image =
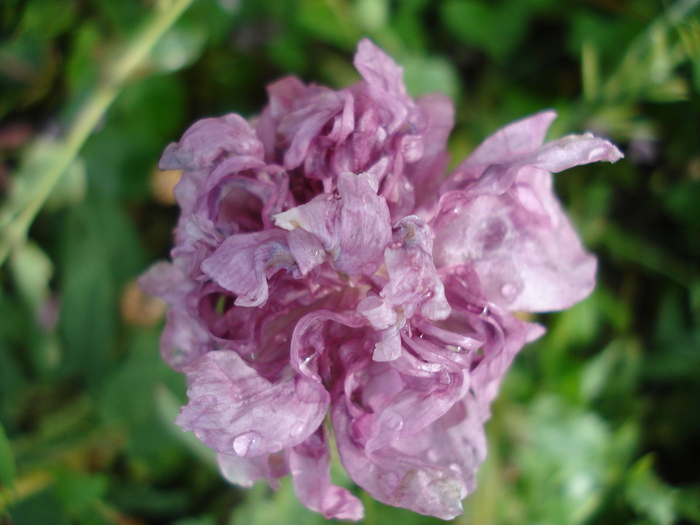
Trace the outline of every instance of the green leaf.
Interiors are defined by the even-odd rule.
[[[299,9],[296,16],[296,23],[307,32],[319,39],[347,50],[353,49],[362,34],[356,25],[347,4],[343,2],[332,2],[321,0],[299,0]]]
[[[13,451],[9,440],[1,423],[0,424],[0,486],[11,487],[14,483],[17,474]]]
[[[296,497],[290,479],[286,477],[281,479],[280,488],[271,493],[266,483],[257,483],[247,492],[245,502],[235,508],[227,525],[320,525],[327,522],[323,516],[310,510],[301,504]]]
[[[529,14],[527,4],[517,0],[496,5],[478,0],[448,0],[442,6],[442,20],[446,27],[458,38],[468,45],[482,49],[491,55],[495,60],[502,60],[513,51],[524,37],[529,19]]]
[[[182,375],[170,369],[162,360],[157,350],[159,333],[152,330],[135,332],[127,346],[129,354],[126,360],[122,361],[102,389],[99,401],[101,412],[107,422],[124,427],[129,436],[127,448],[132,458],[144,461],[152,468],[177,462],[178,446],[160,419],[155,397],[157,387],[161,387],[163,383],[182,389],[185,385]]]
[[[653,459],[652,455],[646,455],[634,464],[628,473],[625,485],[625,496],[635,510],[656,525],[669,525],[675,522],[676,514],[676,491],[661,481],[653,470]]]
[[[423,58],[412,56],[403,60],[404,76],[405,83],[410,94],[415,97],[431,93],[439,92],[454,100],[460,92],[460,83],[458,74],[453,65],[447,60],[437,57],[429,57]]]
[[[191,432],[184,432],[182,428],[176,425],[174,421],[182,407],[183,403],[170,389],[163,384],[157,384],[155,391],[155,401],[159,417],[171,434],[173,436],[186,446],[191,453],[204,463],[216,468],[217,461],[215,452],[204,444]]]
[[[108,479],[106,475],[102,474],[90,474],[66,470],[57,473],[54,490],[58,501],[62,503],[69,512],[73,514],[78,514],[83,512],[105,496],[108,486]]]
[[[60,279],[62,304],[59,319],[59,329],[64,341],[65,359],[62,365],[64,373],[80,375],[96,388],[105,377],[113,361],[119,323],[118,300],[120,290],[127,279],[134,277],[142,266],[141,260],[142,254],[132,227],[124,213],[113,199],[93,195],[70,211],[63,229],[63,236]]]
[[[53,265],[47,254],[34,242],[28,241],[12,252],[10,261],[16,284],[23,298],[36,311],[49,296],[49,282],[53,274]]]

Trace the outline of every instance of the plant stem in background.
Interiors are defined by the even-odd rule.
[[[117,97],[134,72],[143,64],[155,46],[194,0],[174,0],[162,8],[135,38],[108,70],[103,80],[88,99],[68,130],[52,162],[32,186],[29,195],[17,202],[11,198],[5,204],[0,212],[0,267],[4,264],[12,250],[24,244],[30,226],[61,177],[77,156],[83,145],[100,120]]]

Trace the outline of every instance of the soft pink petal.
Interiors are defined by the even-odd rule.
[[[234,351],[220,350],[207,353],[184,369],[189,381],[188,395],[189,403],[183,407],[175,422],[184,429],[192,431],[203,442],[218,452],[243,457],[251,457],[274,452],[298,444],[314,432],[323,421],[329,402],[329,395],[304,377],[289,375],[273,383],[263,378]]]
[[[323,428],[319,428],[315,433],[298,445],[290,449],[288,453],[290,469],[295,492],[301,503],[313,510],[320,513],[327,519],[359,520],[364,517],[364,510],[361,502],[345,488],[331,484],[330,467],[331,459],[328,444],[325,438]]]
[[[185,169],[194,170],[211,167],[224,158],[231,155],[249,155],[262,159],[264,153],[262,144],[255,134],[255,130],[240,115],[230,114],[219,118],[211,118],[198,121],[189,128],[178,143],[173,143],[166,148],[159,165],[161,169]]]
[[[201,263],[202,271],[222,287],[237,295],[236,304],[242,306],[258,306],[264,304],[268,296],[267,278],[280,270],[292,271],[296,265],[286,241],[286,233],[280,230],[267,230],[257,233],[234,235],[226,239],[216,251]]]
[[[370,175],[345,173],[339,176],[337,183],[339,199],[333,200],[323,197],[279,214],[274,217],[276,225],[287,230],[301,228],[317,237],[323,244],[325,249],[330,255],[336,269],[349,275],[372,275],[382,263],[384,248],[388,245],[391,238],[391,228],[388,209],[385,200],[376,194],[376,184]]]

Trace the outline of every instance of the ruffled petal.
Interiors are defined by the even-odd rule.
[[[462,513],[461,501],[467,494],[467,487],[459,475],[450,469],[422,459],[413,454],[406,454],[392,447],[385,447],[370,453],[358,445],[352,427],[352,418],[344,403],[339,403],[332,409],[332,419],[340,459],[351,478],[376,499],[386,504],[406,508],[422,514],[430,515],[447,520],[451,519]]]
[[[202,262],[202,271],[223,288],[237,295],[236,305],[252,307],[264,304],[268,297],[268,287],[267,278],[280,270],[292,271],[297,265],[286,242],[286,233],[280,230],[266,230],[256,233],[234,235],[226,239],[212,255]]]
[[[160,169],[178,169],[195,170],[211,167],[220,160],[230,155],[250,155],[262,159],[264,154],[263,145],[257,137],[254,130],[247,121],[237,114],[231,114],[218,118],[209,118],[198,121],[187,130],[180,141],[169,145],[164,152],[159,164]]]
[[[325,438],[323,428],[319,428],[316,432],[300,444],[290,449],[288,453],[290,469],[295,492],[300,502],[312,510],[321,513],[326,519],[361,520],[364,516],[364,510],[361,502],[345,488],[331,484],[330,467],[331,459],[328,444]]]
[[[240,457],[252,457],[274,452],[296,445],[304,440],[315,431],[322,422],[329,404],[330,395],[302,376],[286,376],[274,383],[262,377],[234,351],[220,350],[209,352],[185,368],[189,384],[188,393],[189,403],[183,407],[175,422],[185,430],[190,430],[204,443],[219,452]]]
[[[337,184],[339,199],[331,200],[323,197],[274,216],[276,225],[287,230],[301,228],[317,237],[331,257],[336,269],[349,275],[373,275],[383,261],[383,253],[391,238],[391,227],[388,209],[385,200],[377,194],[376,182],[371,175],[362,174],[356,175],[348,172],[340,175]]]

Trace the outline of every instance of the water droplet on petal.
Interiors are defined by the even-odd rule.
[[[237,455],[242,457],[254,453],[260,444],[261,440],[260,434],[254,431],[250,431],[238,435],[233,441],[233,450]]]
[[[517,294],[517,290],[516,286],[512,283],[505,283],[501,288],[501,293],[505,299],[512,299]]]
[[[403,428],[404,422],[403,417],[399,414],[395,412],[390,412],[384,416],[385,425],[390,429],[395,431],[399,431]]]
[[[290,434],[293,439],[298,439],[304,435],[304,434],[307,430],[307,426],[304,422],[299,422],[292,428]]]

